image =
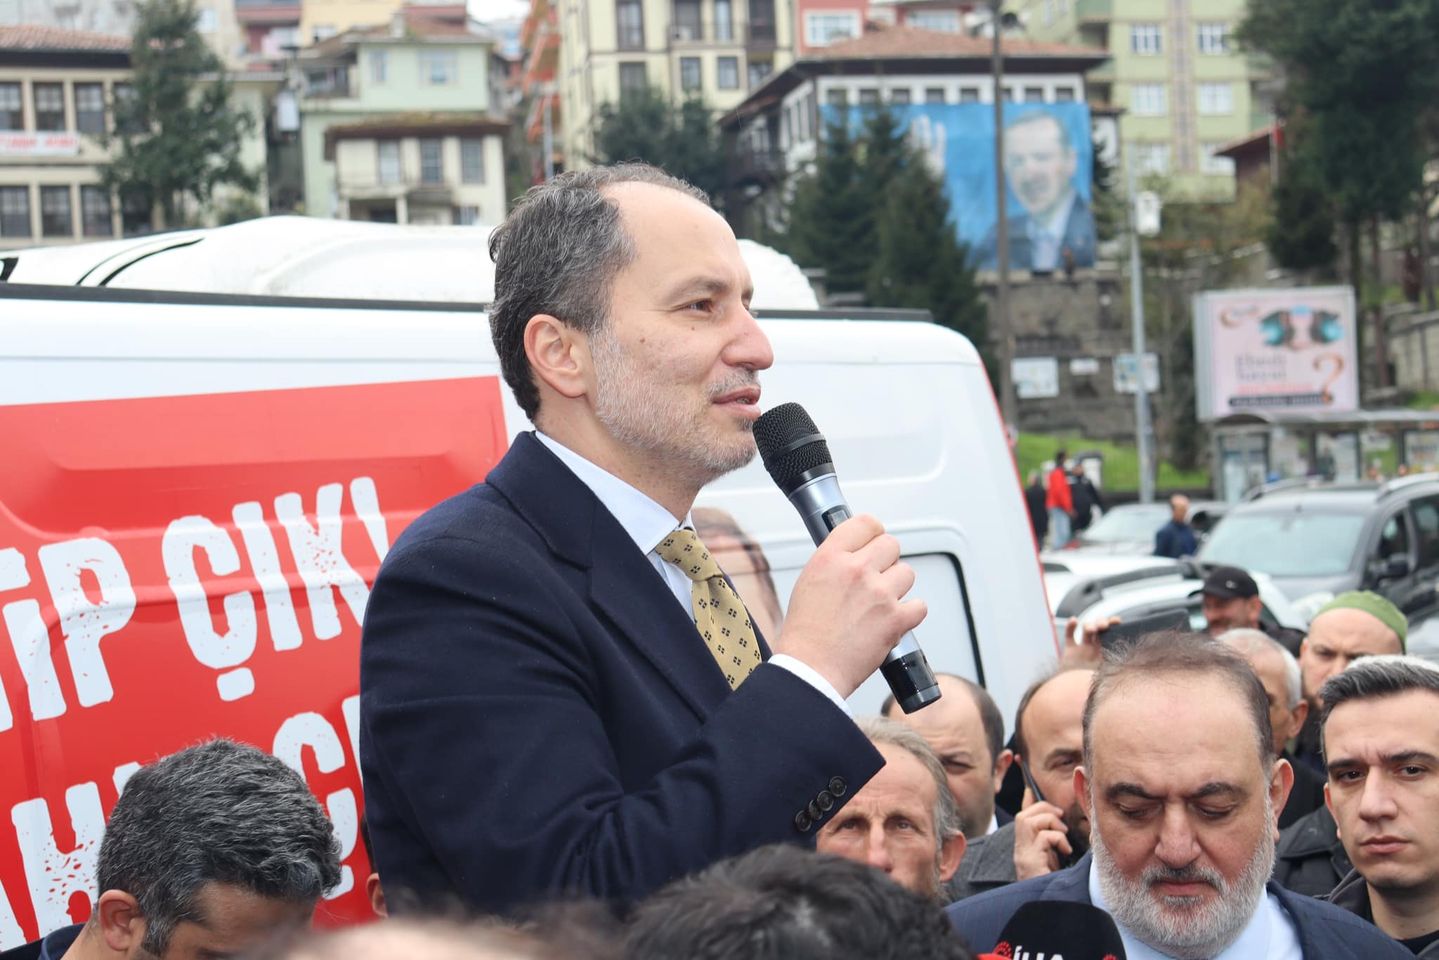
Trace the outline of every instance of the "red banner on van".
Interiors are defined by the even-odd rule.
[[[213,736],[230,737],[271,751],[301,772],[334,821],[345,868],[340,885],[319,907],[321,924],[350,922],[370,915],[363,884],[370,869],[357,831],[362,805],[357,755],[359,626],[375,572],[394,538],[423,510],[483,479],[508,446],[498,377],[473,378],[0,407],[0,772],[0,950],[87,918],[95,891],[95,863],[106,818],[129,774],[143,763]]]

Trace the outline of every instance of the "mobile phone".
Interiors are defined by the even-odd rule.
[[[1170,631],[1191,632],[1192,628],[1189,614],[1186,609],[1181,608],[1147,616],[1118,624],[1098,633],[1096,638],[1101,647],[1106,649],[1129,643],[1151,634]]]
[[[1020,769],[1024,781],[1034,799],[1039,802],[1045,802],[1045,798],[1032,775],[1027,760],[1022,759],[1020,763]]]

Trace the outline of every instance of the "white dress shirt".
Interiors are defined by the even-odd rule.
[[[565,464],[615,518],[644,554],[692,621],[691,580],[678,567],[660,557],[656,549],[665,538],[681,526],[694,530],[692,517],[686,516],[681,524],[667,509],[639,490],[541,432],[535,431],[536,438]],[[849,706],[833,687],[813,668],[792,656],[775,653],[767,662],[787,670],[819,691],[846,714],[852,716]]]
[[[1266,891],[1263,898],[1237,939],[1212,960],[1303,960],[1297,930],[1292,920],[1274,895]],[[1116,922],[1125,950],[1127,960],[1174,960],[1170,956],[1136,939],[1130,931]],[[1089,895],[1094,906],[1109,912],[1098,881],[1098,866],[1091,861],[1088,882]]]

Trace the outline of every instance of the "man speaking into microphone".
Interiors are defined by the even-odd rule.
[[[437,506],[412,524],[389,551],[369,599],[362,643],[360,752],[372,845],[392,908],[450,897],[475,910],[502,913],[536,901],[580,894],[626,903],[720,859],[775,841],[807,841],[883,763],[851,718],[844,701],[926,613],[922,601],[902,599],[915,579],[895,541],[874,518],[858,516],[836,527],[800,574],[779,636],[763,638],[693,530],[688,515],[701,487],[754,458],[761,371],[773,363],[770,345],[749,310],[751,281],[733,232],[699,192],[651,167],[633,164],[569,173],[530,191],[491,238],[496,293],[489,320],[502,372],[537,432],[521,434],[485,482]]]

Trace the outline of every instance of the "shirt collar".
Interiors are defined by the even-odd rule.
[[[1270,956],[1271,923],[1275,918],[1287,923],[1282,907],[1272,895],[1265,891],[1263,898],[1238,938],[1225,949],[1215,956],[1213,960],[1245,960],[1249,958]],[[1125,948],[1126,960],[1173,960],[1170,956],[1139,940],[1127,929],[1115,921]],[[1088,880],[1088,890],[1091,903],[1109,914],[1110,910],[1099,883],[1099,864],[1091,861]]]
[[[543,433],[536,430],[535,437],[561,460],[610,512],[643,553],[652,553],[660,542],[680,525],[668,510],[644,493]],[[684,518],[683,526],[693,528],[691,515]]]

